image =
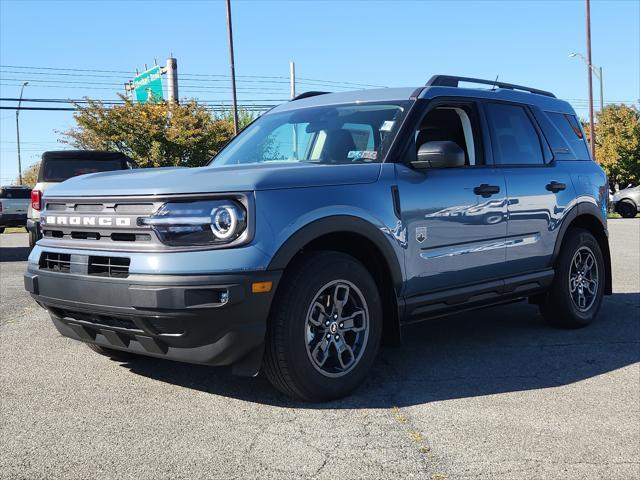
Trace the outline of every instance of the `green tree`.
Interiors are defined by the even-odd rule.
[[[597,122],[595,126],[596,146],[596,159],[606,172],[609,178],[610,185],[613,189],[617,185],[625,188],[629,183],[636,185],[640,184],[640,113],[637,108],[624,105],[609,105],[597,114]]]
[[[166,102],[139,104],[122,97],[124,105],[108,106],[97,100],[89,100],[85,107],[80,105],[74,115],[77,127],[64,132],[62,142],[83,149],[119,151],[129,156],[142,167],[185,166],[189,167],[202,166],[233,137],[233,123],[228,111],[215,115],[194,100],[177,105],[170,105]],[[245,125],[253,119],[251,114],[242,111],[241,120]]]
[[[40,166],[40,162],[36,162],[36,163],[27,168],[22,174],[22,184],[31,188],[33,188],[37,182],[38,175]],[[14,184],[19,185],[19,178],[17,177]]]

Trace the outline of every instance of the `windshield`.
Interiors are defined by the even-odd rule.
[[[264,115],[248,127],[212,160],[214,166],[242,164],[253,164],[267,162],[304,162],[328,164],[373,163],[382,162],[406,112],[408,101],[391,104],[362,104],[314,107]]]
[[[77,159],[57,159],[55,160],[47,160],[43,162],[40,181],[49,182],[61,182],[75,176],[98,172],[121,170],[124,166],[122,160],[99,160]]]

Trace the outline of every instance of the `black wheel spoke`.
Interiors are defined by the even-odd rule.
[[[325,376],[334,377],[345,375],[355,367],[364,351],[368,337],[369,321],[369,316],[367,304],[363,295],[356,286],[345,280],[336,280],[324,286],[316,295],[308,311],[306,322],[307,352],[314,368]]]
[[[598,269],[596,259],[594,254],[589,247],[583,246],[575,253],[570,265],[569,280],[569,289],[572,300],[575,306],[581,311],[587,311],[594,303],[597,297],[598,291]]]

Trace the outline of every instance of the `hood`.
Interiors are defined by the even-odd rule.
[[[78,176],[49,188],[46,192],[46,196],[57,197],[136,195],[157,195],[234,192],[358,184],[375,182],[379,176],[381,164],[326,165],[299,163],[279,163],[277,164],[257,164],[244,166],[240,165],[219,167],[212,166],[196,168],[154,168],[104,172]]]

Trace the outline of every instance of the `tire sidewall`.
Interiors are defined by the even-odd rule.
[[[560,262],[556,275],[558,275],[558,282],[557,287],[561,296],[558,300],[565,306],[566,311],[565,313],[569,315],[576,327],[589,325],[595,318],[601,306],[604,293],[605,277],[606,273],[604,263],[604,258],[597,240],[591,234],[584,230],[577,230],[568,240],[565,248],[562,253],[563,256]],[[588,310],[584,311],[580,311],[574,303],[570,293],[569,282],[571,263],[576,252],[583,247],[587,247],[591,250],[595,257],[598,270],[598,288],[594,302]]]
[[[287,304],[281,314],[285,315],[283,332],[276,332],[283,336],[282,340],[290,347],[285,349],[286,362],[290,367],[289,373],[305,397],[328,399],[337,398],[348,394],[360,385],[373,365],[379,347],[382,328],[382,307],[379,293],[375,282],[367,270],[356,260],[344,254],[324,253],[315,256],[311,262],[308,262],[302,267],[308,276],[304,281],[288,285],[289,291]],[[349,373],[341,377],[327,377],[317,371],[307,353],[306,330],[307,312],[317,293],[325,285],[338,279],[350,281],[360,290],[366,301],[369,315],[369,331],[366,345],[358,363]]]
[[[637,213],[637,207],[629,201],[621,201],[618,205],[616,209],[619,214],[624,218],[634,218]]]

